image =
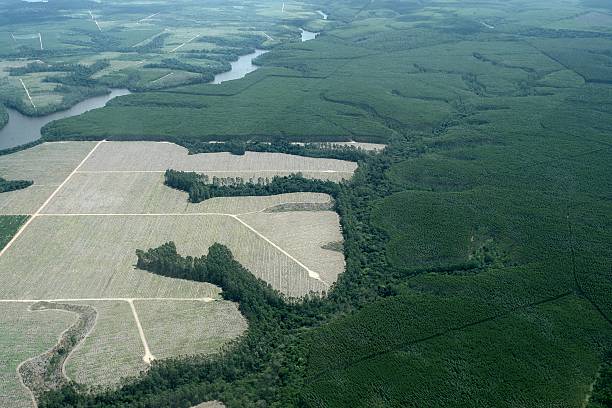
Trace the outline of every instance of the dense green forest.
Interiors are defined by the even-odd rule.
[[[23,223],[27,220],[28,216],[12,216],[0,215],[0,248],[4,248],[4,247],[11,239],[19,229]]]
[[[551,407],[610,407],[610,356],[612,340],[612,203],[612,55],[612,34],[607,26],[592,22],[594,15],[608,15],[602,1],[570,2],[554,6],[548,1],[433,2],[344,0],[316,4],[335,21],[314,42],[279,45],[260,59],[261,69],[242,80],[219,85],[197,84],[117,98],[108,107],[47,125],[46,139],[172,140],[205,152],[204,141],[233,141],[222,147],[240,154],[254,141],[383,141],[390,145],[381,154],[361,154],[355,178],[328,190],[334,195],[345,241],[346,270],[324,298],[313,297],[300,302],[280,296],[237,264],[226,248],[216,245],[200,258],[181,257],[172,244],[138,254],[140,267],[157,274],[219,284],[226,299],[237,300],[250,325],[247,334],[218,356],[155,362],[148,374],[115,390],[87,390],[73,386],[45,395],[40,407],[114,406],[187,407],[215,398],[232,407]],[[192,200],[247,191],[266,195],[284,191],[256,185],[210,186],[194,175],[168,172],[171,185],[193,193]]]
[[[23,189],[28,187],[32,185],[34,181],[28,180],[7,180],[1,177],[0,178],[0,193]]]
[[[288,176],[275,176],[269,181],[261,179],[256,182],[232,179],[229,183],[222,179],[213,179],[211,183],[206,177],[198,173],[167,170],[165,174],[165,184],[169,186],[189,193],[189,200],[195,204],[211,198],[218,197],[247,196],[265,196],[289,193],[304,192],[315,192],[329,194],[335,197],[338,193],[338,187],[334,182],[308,179],[299,174],[292,174]]]

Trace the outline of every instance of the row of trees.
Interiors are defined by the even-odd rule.
[[[209,183],[208,177],[192,172],[175,171],[170,169],[165,172],[165,184],[170,187],[188,192],[190,201],[196,203],[215,197],[254,196],[265,196],[301,192],[312,192],[325,193],[334,196],[338,194],[338,184],[328,181],[308,179],[299,174],[292,174],[288,176],[275,176],[268,182],[261,179],[256,183],[250,181],[246,182],[240,178],[224,179],[213,179],[213,183]]]
[[[168,58],[161,61],[161,62],[146,64],[143,68],[158,68],[174,70],[179,70],[201,74],[203,82],[209,82],[213,80],[215,75],[224,72],[231,70],[231,65],[227,62],[222,63],[214,66],[203,66],[186,63],[174,58]]]
[[[189,149],[190,154],[202,153],[229,152],[236,155],[244,155],[246,151],[270,153],[281,153],[318,158],[329,158],[357,162],[365,159],[375,153],[372,153],[354,146],[340,145],[336,143],[314,143],[298,144],[290,142],[286,140],[278,139],[271,142],[233,140],[225,142],[213,143],[203,142],[195,140],[177,140],[177,143],[182,145]]]
[[[28,180],[7,180],[1,177],[0,178],[0,193],[24,189],[32,185],[34,181]]]

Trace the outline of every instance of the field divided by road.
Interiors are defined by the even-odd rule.
[[[12,309],[18,309],[30,317],[27,308],[39,300],[94,306],[97,312],[95,325],[64,363],[67,377],[88,385],[116,385],[121,378],[146,370],[149,359],[215,352],[246,329],[246,323],[235,305],[219,299],[219,288],[209,284],[166,278],[136,269],[135,249],[147,249],[173,240],[184,255],[201,256],[215,241],[227,245],[239,261],[256,275],[290,296],[326,291],[345,267],[341,252],[322,248],[328,243],[342,241],[338,216],[330,210],[333,204],[328,194],[298,193],[266,197],[217,198],[197,204],[188,203],[187,194],[163,186],[163,170],[174,166],[193,172],[239,171],[247,179],[261,173],[280,174],[303,170],[315,177],[326,179],[328,174],[352,175],[356,164],[336,160],[316,159],[278,154],[251,154],[236,157],[225,154],[202,154],[187,156],[184,149],[166,143],[69,142],[43,144],[15,154],[0,157],[0,169],[31,177],[35,185],[18,192],[3,193],[0,197],[3,212],[8,214],[27,213],[22,217],[7,215],[2,219],[24,222],[30,214],[27,224],[16,223],[8,237],[19,230],[0,255],[0,276],[5,283],[0,290],[0,306],[10,311],[0,319],[0,324],[12,324]],[[11,356],[18,363],[50,348],[75,317],[66,312],[52,312],[69,318],[67,322],[60,319],[44,348],[24,356]],[[26,406],[31,403],[27,392],[15,394],[15,365],[4,369],[1,380],[12,399],[14,395]],[[5,339],[9,351],[22,337],[11,336]],[[39,330],[45,332],[47,324],[41,320]],[[49,189],[47,196],[40,193],[43,186]],[[292,231],[293,240],[288,238],[287,231]],[[21,330],[18,323],[13,331]]]

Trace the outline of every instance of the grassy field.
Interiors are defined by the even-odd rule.
[[[274,242],[278,244],[312,270],[320,274],[323,280],[330,283],[335,282],[340,274],[344,271],[345,265],[343,253],[324,249],[325,245],[336,242],[342,242],[343,238],[341,233],[338,215],[332,211],[289,211],[287,212],[263,212],[238,216],[242,220]]]
[[[114,217],[96,216],[55,216],[36,218],[0,260],[0,274],[11,282],[3,286],[0,296],[4,298],[32,298],[36,299],[118,297],[216,297],[219,290],[211,285],[195,284],[156,277],[134,268],[136,249],[160,244],[176,237],[178,231],[183,230],[185,246],[179,246],[189,253],[200,253],[206,250],[212,237],[208,234],[200,240],[187,242],[187,237],[198,236],[202,228],[214,228],[218,231],[222,224],[205,217],[194,219],[189,217],[137,216]],[[38,237],[48,237],[44,241]]]
[[[213,213],[238,214],[262,211],[275,206],[291,203],[328,203],[331,197],[323,194],[307,193],[286,194],[275,196],[253,198],[247,197],[216,198],[195,204],[188,202],[188,194],[164,186],[164,173],[76,173],[62,190],[44,210],[45,214],[70,213],[78,214],[143,213],[159,214],[168,213]]]

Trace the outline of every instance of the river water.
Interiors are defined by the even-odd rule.
[[[9,116],[9,121],[7,125],[0,130],[0,150],[11,148],[38,140],[41,136],[40,131],[43,126],[52,121],[78,115],[93,109],[99,108],[105,106],[107,102],[115,97],[125,95],[131,92],[126,89],[113,89],[110,94],[91,98],[81,102],[69,109],[55,113],[39,117],[29,117],[24,115],[13,109],[7,109]],[[242,56],[236,61],[230,64],[232,67],[230,71],[216,75],[212,83],[216,84],[241,78],[258,68],[252,62],[254,58],[267,52],[266,50],[257,50],[253,53]]]
[[[231,70],[227,72],[216,75],[212,83],[217,84],[224,82],[242,78],[247,74],[256,70],[258,67],[252,63],[253,59],[267,52],[267,50],[254,50],[256,52],[242,56],[236,61],[231,63]]]
[[[301,28],[300,27],[301,35],[301,41],[303,42],[315,39],[316,37],[319,33],[307,31]]]
[[[125,95],[131,93],[126,89],[113,89],[110,94],[90,98],[85,100],[66,110],[39,117],[29,117],[24,115],[13,109],[7,109],[9,116],[9,121],[7,125],[0,130],[0,150],[14,147],[35,141],[41,137],[40,131],[43,126],[52,121],[81,114],[87,111],[104,106],[111,99],[117,96]]]

